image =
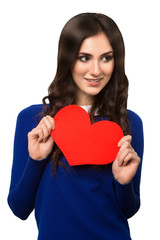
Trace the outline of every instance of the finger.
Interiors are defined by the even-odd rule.
[[[50,131],[47,125],[46,124],[42,124],[44,125],[41,125],[41,129],[43,133],[43,142],[46,142],[48,138],[50,135]]]
[[[51,131],[52,129],[53,131],[55,124],[54,119],[50,116],[48,115],[44,117],[43,118],[39,124],[39,126],[43,126],[45,124],[48,128],[49,134]]]
[[[50,132],[52,129],[53,131],[55,127],[55,123],[54,118],[48,115],[47,114],[46,119],[49,121],[47,121],[50,127]]]
[[[43,142],[44,136],[44,134],[41,128],[37,130],[38,132],[38,137],[39,135],[38,139],[38,142]]]
[[[124,161],[126,157],[129,153],[133,153],[135,151],[133,149],[129,148],[125,148],[119,157],[117,158],[119,165],[120,166],[124,164]]]
[[[123,137],[122,137],[118,143],[118,147],[121,147],[124,142],[127,141],[128,141],[130,144],[132,140],[132,136],[131,135],[127,135]]]
[[[140,163],[140,159],[135,151],[134,153],[133,153],[129,153],[124,160],[124,166],[126,166],[131,160],[132,162],[133,163],[137,163],[135,164]]]
[[[44,118],[42,119],[37,127],[37,128],[41,129],[41,130],[43,133],[43,142],[47,142],[46,141],[51,131],[52,126],[47,116],[44,116],[46,117],[42,117]]]
[[[122,165],[125,166],[127,165],[129,161],[133,159],[135,152],[131,149],[126,149],[122,154],[119,160],[119,165],[122,166]]]
[[[46,142],[49,135],[50,134],[46,125],[41,123],[40,127],[39,125],[35,128],[33,133],[34,135],[38,140],[38,142]]]
[[[32,137],[33,137],[38,139],[38,142],[46,142],[49,136],[52,129],[54,129],[54,127],[55,123],[53,118],[50,116],[48,115],[44,117],[43,118],[40,122],[36,128],[31,131],[32,133]]]
[[[129,142],[127,141],[123,142],[123,144],[121,146],[117,155],[117,159],[119,159],[120,155],[121,155],[125,148],[132,148]]]
[[[39,143],[40,142],[43,140],[43,132],[41,128],[35,128],[30,132],[28,133],[28,137],[33,139],[37,139]]]
[[[123,161],[122,167],[123,166],[127,166],[127,164],[131,161],[131,157],[132,155],[130,152]]]
[[[51,135],[49,135],[47,141],[48,143],[53,144],[54,142],[53,137],[52,139]]]

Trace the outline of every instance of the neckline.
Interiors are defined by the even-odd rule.
[[[82,107],[88,114],[89,112],[89,111],[92,106],[93,105],[81,105],[83,106],[79,106]],[[97,116],[98,116],[97,110],[96,110],[94,115]]]
[[[92,105],[82,105],[84,106],[79,106],[81,107],[88,113]]]

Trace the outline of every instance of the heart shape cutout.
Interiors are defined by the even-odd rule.
[[[114,122],[106,120],[99,121],[91,125],[89,114],[81,107],[76,105],[70,105],[63,108],[56,114],[54,118],[55,122],[55,129],[51,132],[51,136],[63,153],[68,162],[70,166],[80,165],[91,164],[101,165],[110,163],[114,161],[116,157],[119,150],[118,143],[120,139],[124,136],[122,130],[120,126]]]

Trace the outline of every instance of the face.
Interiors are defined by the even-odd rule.
[[[93,104],[94,98],[106,85],[109,81],[112,75],[114,68],[114,59],[113,50],[110,44],[108,39],[104,33],[100,33],[100,34],[87,38],[83,41],[76,61],[72,69],[72,76],[76,86],[77,101],[76,104],[80,105],[84,105]]]

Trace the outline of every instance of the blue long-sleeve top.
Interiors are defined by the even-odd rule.
[[[128,110],[128,118],[131,126],[132,142],[132,146],[140,157],[141,161],[136,174],[129,184],[122,185],[114,179],[112,172],[112,164],[108,164],[108,167],[98,170],[89,166],[72,166],[71,168],[63,155],[60,160],[65,163],[70,170],[69,172],[62,166],[58,164],[57,175],[53,175],[51,160],[49,158],[39,161],[34,160],[29,156],[28,149],[28,140],[27,133],[37,126],[37,122],[36,117],[42,109],[42,104],[38,105],[33,105],[21,111],[18,116],[17,121],[15,135],[13,161],[12,171],[10,188],[8,198],[9,205],[15,215],[24,220],[29,216],[31,212],[35,209],[35,216],[39,232],[38,236],[38,240],[62,240],[66,239],[73,240],[117,240],[127,240],[131,239],[130,232],[127,219],[133,216],[138,210],[140,206],[140,182],[143,151],[143,131],[142,122],[139,116],[132,111]]]

